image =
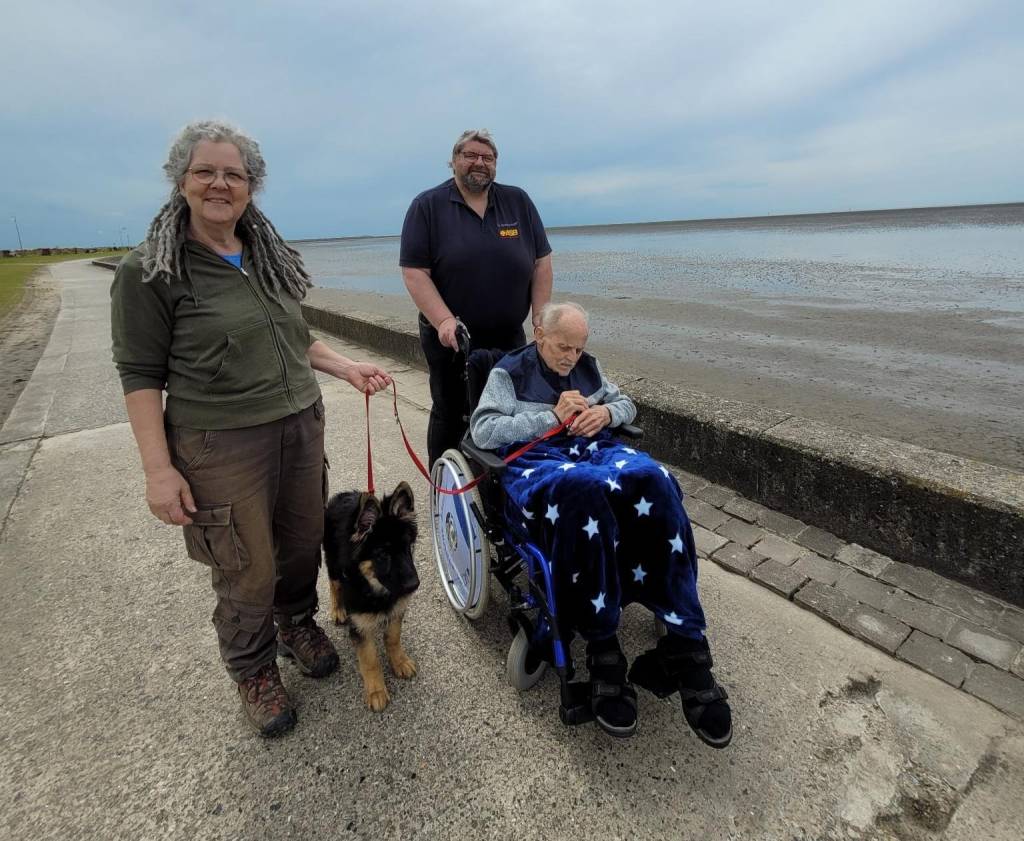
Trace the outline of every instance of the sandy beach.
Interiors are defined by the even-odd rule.
[[[988,313],[882,313],[851,308],[826,308],[790,303],[744,306],[743,302],[700,304],[636,297],[628,299],[573,295],[592,315],[591,347],[604,366],[726,398],[777,409],[860,432],[891,438],[1024,471],[1024,335],[1016,326],[990,322]],[[410,300],[398,295],[314,288],[308,299],[352,313],[392,317],[413,330],[416,311]]]

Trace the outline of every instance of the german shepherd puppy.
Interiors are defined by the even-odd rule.
[[[374,711],[383,711],[390,699],[385,683],[375,639],[377,629],[383,627],[386,653],[394,674],[400,678],[409,678],[416,674],[416,665],[403,649],[400,640],[403,619],[411,594],[419,587],[419,578],[414,564],[413,551],[417,533],[413,494],[409,485],[403,481],[382,502],[368,492],[350,491],[337,494],[329,501],[325,517],[324,546],[331,598],[330,615],[338,626],[348,622],[363,683],[365,703]]]

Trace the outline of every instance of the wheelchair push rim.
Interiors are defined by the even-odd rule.
[[[435,559],[446,595],[453,610],[471,619],[479,618],[485,611],[488,603],[491,547],[471,508],[473,503],[482,511],[479,493],[474,489],[458,495],[444,493],[435,489],[431,489],[430,508]],[[449,449],[433,464],[430,478],[435,486],[448,490],[457,490],[472,481],[473,475],[464,456],[457,450]]]

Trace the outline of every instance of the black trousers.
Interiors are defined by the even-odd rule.
[[[419,318],[419,330],[421,343],[427,363],[432,404],[428,424],[428,458],[431,465],[447,448],[457,448],[468,427],[468,407],[464,375],[465,362],[464,355],[440,344],[437,332],[421,314]],[[471,349],[496,349],[508,351],[520,347],[527,342],[522,325],[506,330],[483,330],[469,325]]]

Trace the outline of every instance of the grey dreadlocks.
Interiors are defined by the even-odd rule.
[[[163,169],[173,185],[170,198],[153,220],[146,235],[146,253],[143,259],[143,281],[148,282],[159,277],[168,283],[179,274],[189,222],[189,208],[178,187],[187,170],[195,147],[200,141],[229,142],[238,148],[250,180],[250,192],[253,196],[262,189],[266,173],[266,167],[257,142],[227,123],[216,121],[198,121],[185,126],[174,141]],[[305,296],[307,287],[312,285],[298,252],[284,241],[267,217],[250,201],[238,222],[241,234],[252,252],[257,275],[266,292],[275,298],[282,289],[300,301]]]

